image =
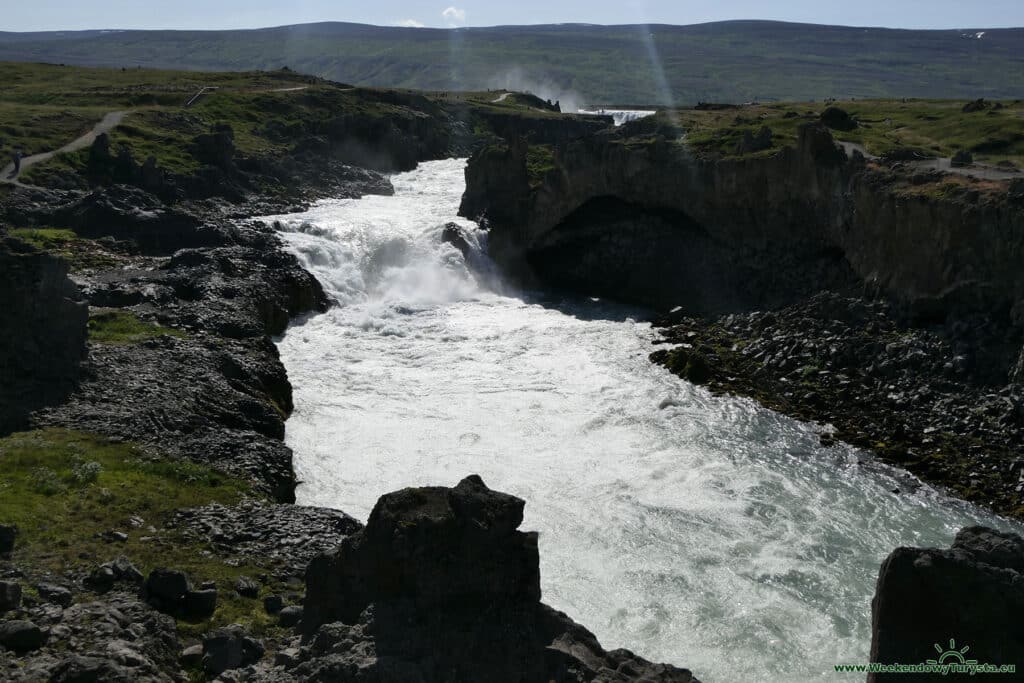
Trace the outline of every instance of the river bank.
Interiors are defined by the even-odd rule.
[[[853,450],[820,448],[815,430],[734,400],[714,399],[646,362],[652,333],[618,306],[496,287],[472,258],[488,237],[464,232],[460,248],[447,233],[461,194],[462,162],[446,160],[417,168],[414,182],[335,163],[321,181],[233,204],[214,198],[166,202],[139,188],[117,186],[89,192],[25,189],[3,192],[5,260],[30,263],[47,287],[37,290],[15,281],[8,315],[30,321],[18,359],[44,368],[35,340],[57,339],[64,383],[17,419],[30,430],[0,440],[5,467],[0,580],[6,678],[179,680],[221,677],[225,680],[445,679],[446,670],[494,681],[527,669],[540,680],[693,681],[688,671],[642,659],[666,659],[722,678],[763,674],[825,676],[838,655],[867,656],[867,608],[879,559],[898,543],[943,545],[962,524],[1002,522],[944,500],[892,496],[899,474],[880,468],[864,475]],[[590,632],[539,602],[538,565],[548,594],[591,622],[603,641],[644,650],[606,652]],[[347,233],[316,211],[376,205]],[[425,488],[377,497],[404,486],[457,482],[472,470],[520,500],[490,490],[474,477],[451,489]],[[293,437],[305,437],[324,472],[292,459]],[[285,231],[251,217],[272,213],[310,214]],[[514,661],[493,656],[509,622],[518,635]],[[549,130],[551,143],[581,134],[575,123]],[[468,595],[479,614],[443,616]],[[446,564],[435,552],[448,543],[465,554]],[[387,573],[412,556],[425,571]],[[477,633],[470,657],[459,658],[466,632]],[[331,509],[340,501],[367,524]],[[300,479],[300,500],[325,506],[289,505]],[[474,589],[460,594],[452,577],[469,580]],[[511,133],[530,125],[499,118]],[[822,632],[831,633],[833,650],[822,652]],[[329,397],[324,407],[309,400],[317,390]],[[513,559],[487,573],[496,556]],[[74,315],[45,315],[53,306]],[[283,332],[285,351],[271,341]],[[443,175],[443,192],[429,185]]]

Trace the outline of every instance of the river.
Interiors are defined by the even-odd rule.
[[[870,602],[881,560],[897,545],[948,546],[958,528],[977,521],[1005,528],[1008,523],[924,489],[912,494],[891,492],[905,483],[863,453],[847,447],[822,448],[813,427],[782,417],[743,399],[712,396],[647,361],[656,334],[638,311],[604,302],[518,291],[504,284],[478,253],[467,266],[460,252],[440,239],[445,222],[458,222],[482,250],[486,235],[455,215],[464,186],[463,159],[424,163],[414,171],[394,176],[395,196],[319,202],[306,213],[279,217],[287,244],[339,304],[326,313],[296,321],[277,342],[295,391],[296,411],[287,424],[287,443],[294,449],[299,503],[339,508],[364,520],[380,494],[410,485],[453,485],[470,473],[479,473],[489,486],[526,499],[525,529],[539,530],[543,599],[592,630],[606,648],[626,647],[650,659],[688,667],[706,683],[764,680],[840,681],[833,664],[867,662],[870,639]]]

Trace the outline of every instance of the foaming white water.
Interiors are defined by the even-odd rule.
[[[1004,527],[1006,523],[928,493],[893,495],[900,483],[881,468],[858,465],[866,456],[848,448],[822,449],[812,429],[738,399],[712,397],[647,362],[654,332],[625,309],[592,302],[502,295],[467,268],[459,251],[439,240],[444,223],[455,220],[478,242],[474,224],[455,218],[463,186],[463,161],[430,162],[394,178],[396,196],[322,202],[306,214],[279,217],[288,227],[283,237],[341,305],[290,327],[278,344],[295,389],[296,412],[287,424],[287,442],[294,450],[301,503],[339,508],[364,519],[381,493],[412,485],[452,485],[469,473],[479,473],[490,487],[511,492],[527,500],[524,528],[539,530],[544,599],[594,631],[606,648],[626,647],[648,658],[689,667],[706,683],[764,680],[835,681],[834,664],[867,662],[871,598],[880,561],[898,545],[948,545],[958,527],[978,521]]]
[[[613,117],[614,126],[620,126],[625,123],[647,117],[655,114],[656,112],[652,110],[605,110],[607,109],[594,110],[578,109],[578,113],[590,115],[604,115]]]

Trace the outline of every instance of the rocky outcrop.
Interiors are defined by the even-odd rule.
[[[537,533],[520,532],[524,501],[489,489],[474,475],[453,488],[408,489],[383,496],[373,510],[366,528],[345,540],[337,551],[314,560],[307,571],[307,590],[302,629],[306,636],[303,646],[279,658],[278,666],[262,673],[259,680],[304,681],[538,681],[695,681],[690,672],[667,665],[653,665],[625,650],[605,652],[590,633],[560,613],[540,603]]]
[[[0,316],[0,435],[23,427],[30,412],[63,400],[77,384],[86,350],[85,340],[88,311],[76,286],[68,278],[68,265],[60,258],[40,252],[26,243],[6,236],[0,228]]]
[[[537,275],[589,294],[595,293],[667,308],[682,306],[690,313],[771,307],[849,280],[868,282],[905,305],[933,318],[966,311],[1005,312],[1024,297],[1024,275],[1019,267],[1024,241],[1024,209],[1011,194],[984,194],[966,187],[937,196],[907,190],[912,183],[897,170],[866,164],[862,157],[849,159],[822,124],[804,124],[795,145],[763,157],[703,159],[668,131],[646,130],[658,122],[640,122],[557,145],[554,149],[555,168],[531,187],[525,155],[511,143],[480,150],[471,158],[461,214],[489,222],[491,254],[507,264],[529,264]],[[728,294],[719,301],[705,299],[711,289]]]
[[[1024,631],[1020,626],[1019,616],[1024,608],[1024,540],[1017,535],[980,527],[968,527],[959,532],[950,549],[897,548],[882,564],[872,608],[872,633],[871,662],[917,664],[931,661],[944,664],[958,664],[970,659],[978,664],[1019,666],[1024,647]],[[904,680],[907,675],[878,673],[868,675],[868,682]],[[949,680],[950,676],[934,673],[913,680]]]
[[[724,315],[710,320],[674,314],[665,317],[664,340],[675,347],[654,352],[650,358],[692,382],[705,385],[712,391],[751,396],[769,408],[822,425],[822,444],[831,445],[838,440],[873,450],[884,460],[910,471],[895,494],[909,493],[920,487],[916,476],[946,488],[949,492],[1008,516],[1023,517],[1021,467],[1024,463],[1024,388],[1011,384],[997,388],[987,383],[1001,369],[973,350],[998,343],[1006,331],[984,317],[962,322],[944,334],[903,325],[888,302],[824,292],[777,310]]]

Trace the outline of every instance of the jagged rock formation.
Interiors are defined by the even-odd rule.
[[[492,254],[507,264],[527,263],[540,278],[582,291],[668,308],[679,305],[692,314],[777,306],[826,287],[837,289],[867,282],[911,308],[920,317],[933,319],[964,311],[1005,312],[1024,297],[1024,272],[1019,267],[1024,241],[1024,211],[1013,193],[996,198],[968,189],[938,197],[899,191],[900,172],[866,164],[862,157],[848,158],[821,123],[803,125],[796,145],[764,157],[713,160],[697,157],[669,127],[643,121],[560,144],[554,148],[554,168],[531,186],[524,147],[510,142],[481,150],[471,157],[461,214],[489,221]]]
[[[9,237],[0,229],[0,333],[0,435],[22,427],[30,411],[59,402],[74,388],[78,380],[80,365],[85,356],[86,326],[88,311],[77,288],[68,278],[68,265],[59,258],[40,252],[24,242]]]
[[[303,647],[280,653],[276,667],[251,674],[258,680],[293,681],[387,681],[401,682],[515,681],[520,682],[577,681],[627,681],[696,682],[689,672],[669,665],[651,664],[625,650],[605,652],[590,632],[540,602],[537,534],[518,531],[525,503],[520,499],[488,489],[479,477],[470,476],[451,489],[439,487],[408,489],[382,496],[375,507],[365,529],[347,538],[336,552],[313,560],[307,572],[307,592],[302,627],[306,635]]]
[[[940,658],[942,652],[969,647],[967,658],[981,664],[1020,666],[1024,648],[1024,631],[1019,622],[1024,603],[1024,539],[1017,535],[980,527],[968,527],[958,533],[950,549],[897,548],[882,564],[872,608],[873,626],[871,662],[915,664],[932,660],[958,664],[957,657]],[[869,674],[868,682],[896,681],[909,678],[902,674]],[[952,677],[937,674],[912,678],[916,680],[947,680]],[[957,646],[948,647],[952,638]]]

